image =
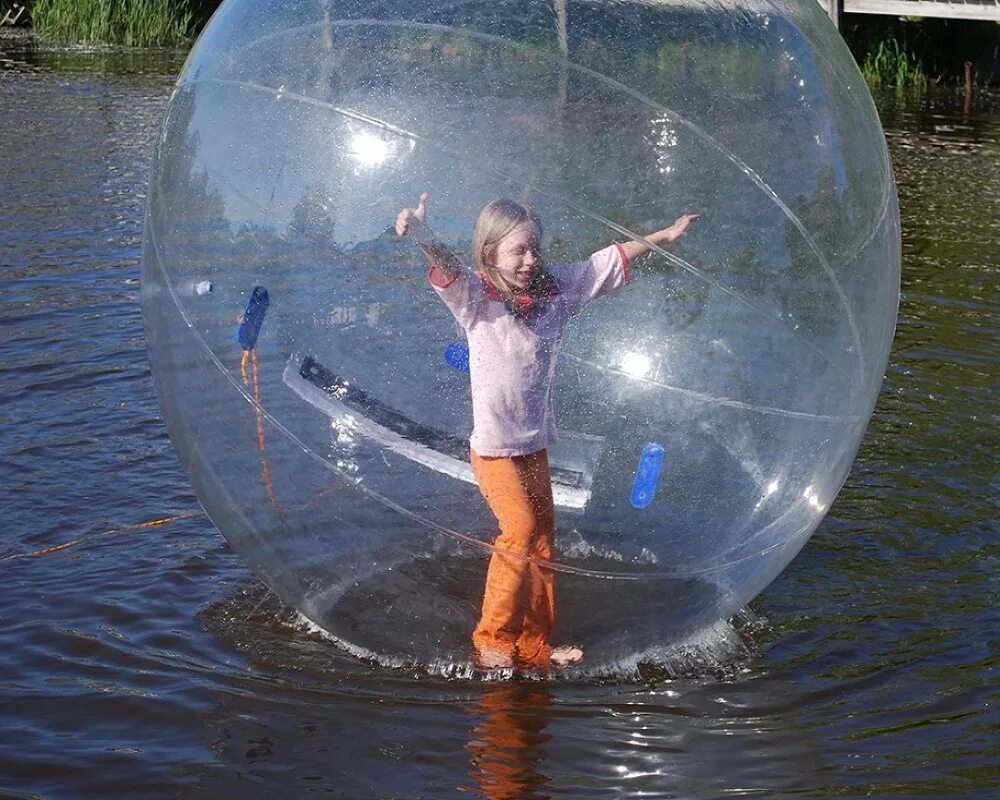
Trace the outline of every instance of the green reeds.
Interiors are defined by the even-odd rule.
[[[142,47],[172,45],[178,44],[191,38],[195,16],[187,0],[36,0],[32,9],[32,24],[38,35],[55,40],[90,44],[103,43]]]
[[[862,65],[862,71],[866,80],[873,86],[893,86],[898,88],[911,87],[924,87],[928,82],[920,60],[894,37],[882,40],[868,50]]]

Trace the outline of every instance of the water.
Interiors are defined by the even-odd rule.
[[[997,284],[1000,267],[1000,107],[986,97],[968,108],[947,90],[928,97],[878,98],[899,182],[904,228],[903,292],[896,341],[876,414],[851,477],[820,529],[787,571],[756,601],[733,659],[677,679],[649,673],[632,682],[485,684],[373,668],[337,653],[264,590],[203,516],[167,439],[148,371],[138,299],[141,220],[150,149],[180,54],[45,51],[20,37],[0,39],[0,463],[4,539],[0,543],[0,798],[260,797],[439,798],[1000,797],[998,682],[1000,551],[997,542]]]

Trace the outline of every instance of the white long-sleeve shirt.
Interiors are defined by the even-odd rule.
[[[586,261],[547,267],[559,290],[527,317],[517,317],[509,311],[498,291],[482,276],[462,270],[457,277],[443,281],[443,274],[432,268],[430,274],[431,284],[465,331],[469,347],[474,429],[469,443],[478,455],[489,457],[527,455],[546,448],[556,440],[553,382],[562,333],[569,319],[583,310],[590,301],[616,291],[629,282],[629,262],[622,246],[615,244],[596,252]]]

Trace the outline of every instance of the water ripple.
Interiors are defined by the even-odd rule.
[[[0,173],[0,479],[5,490],[0,551],[0,796],[20,797],[154,797],[289,797],[320,793],[341,797],[662,797],[997,796],[996,634],[1000,602],[995,420],[1000,113],[978,106],[967,119],[959,102],[939,94],[907,105],[893,96],[880,98],[902,200],[905,260],[897,339],[875,416],[850,479],[818,533],[784,575],[760,598],[757,609],[769,622],[747,633],[749,658],[725,669],[676,680],[649,672],[634,680],[480,682],[374,667],[339,653],[255,582],[202,513],[166,437],[146,360],[136,287],[148,153],[180,56],[145,64],[139,54],[39,52],[35,45],[2,41],[0,95],[5,121],[0,158],[34,167]]]

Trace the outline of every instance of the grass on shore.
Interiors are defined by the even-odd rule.
[[[928,79],[920,60],[893,36],[879,41],[869,48],[862,64],[862,71],[867,82],[874,86],[892,86],[898,88],[921,88],[926,86]]]
[[[32,8],[32,24],[38,35],[55,40],[88,44],[105,43],[141,47],[175,45],[192,39],[196,16],[187,3],[174,0],[36,0]]]

